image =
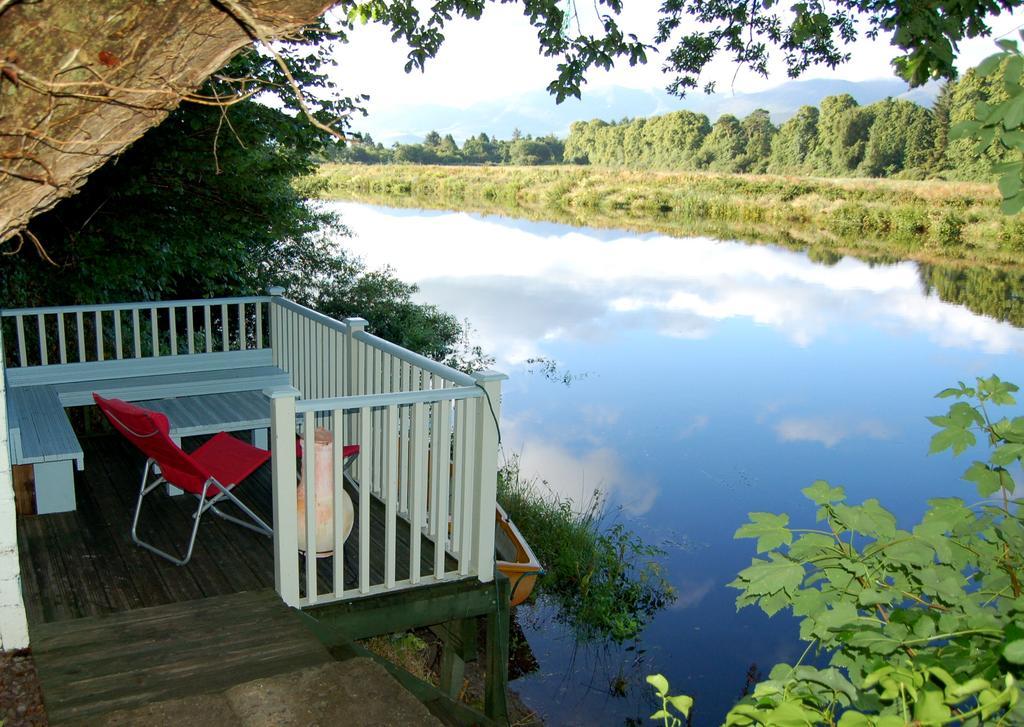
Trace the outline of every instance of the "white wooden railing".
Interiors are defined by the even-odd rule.
[[[501,373],[483,372],[470,376],[366,333],[364,319],[336,321],[281,297],[274,297],[270,316],[275,364],[291,373],[293,387],[271,391],[276,583],[278,591],[287,604],[301,607],[470,576],[486,581],[493,579],[498,430]],[[315,452],[313,431],[320,426],[333,431],[334,490],[331,494],[335,535],[341,532],[341,509],[333,506],[342,500],[342,448],[357,443],[361,450],[349,474],[359,489],[355,497],[356,526],[345,548],[355,550],[354,586],[346,588],[345,559],[339,552],[320,571],[298,551],[298,518],[305,517],[306,533],[316,533],[317,488],[308,486],[304,512],[299,514],[292,484],[296,481],[295,433],[297,420],[304,439],[303,452]],[[313,482],[314,457],[305,456],[302,465],[304,482]],[[422,548],[426,541],[433,545],[433,559],[424,569]],[[406,543],[405,549],[398,548],[400,532]]]
[[[261,349],[269,345],[266,320],[271,298],[266,295],[230,298],[86,305],[0,310],[0,324],[7,347],[4,363],[8,368],[110,360],[133,359],[247,349]]]
[[[356,317],[340,322],[284,298],[279,288],[268,296],[0,310],[0,365],[12,368],[270,348],[273,363],[290,374],[292,386],[266,392],[271,399],[271,437],[273,484],[275,575],[278,592],[289,605],[305,606],[464,577],[493,579],[498,425],[501,373],[487,372],[468,375],[365,332],[366,321]],[[345,549],[355,549],[355,585],[346,589],[345,558],[338,553],[325,568],[306,567],[298,548],[295,437],[298,430],[306,440],[305,453],[315,452],[312,439],[317,426],[333,431],[335,474],[331,507],[342,499],[342,447],[357,443],[361,448],[350,473],[357,515],[356,528]],[[311,542],[315,542],[316,487],[310,486],[304,515]],[[433,560],[423,567],[423,544],[433,544]],[[302,467],[311,470],[315,457],[306,456]],[[304,472],[305,482],[313,482],[313,471]]]

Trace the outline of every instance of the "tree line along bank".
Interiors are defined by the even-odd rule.
[[[977,102],[999,102],[1006,97],[999,75],[984,78],[969,70],[961,79],[945,83],[930,109],[905,99],[890,98],[862,106],[849,93],[824,98],[818,107],[805,105],[781,125],[774,124],[767,110],[758,109],[743,118],[724,113],[713,124],[705,114],[683,110],[657,116],[609,122],[598,120],[575,122],[564,141],[552,135],[536,138],[516,132],[508,141],[481,134],[467,139],[461,147],[452,136],[432,132],[419,144],[396,144],[388,148],[369,139],[327,151],[327,161],[362,163],[539,165],[565,163],[641,169],[690,171],[705,170],[728,173],[763,173],[836,177],[858,176],[915,179],[938,178],[991,181],[991,165],[1010,152],[978,152],[972,140],[950,138],[951,125],[972,118]]]

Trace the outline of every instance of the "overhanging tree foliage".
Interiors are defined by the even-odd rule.
[[[283,286],[289,296],[333,316],[365,315],[374,331],[406,347],[442,360],[456,355],[462,329],[455,317],[411,300],[416,288],[395,278],[388,270],[369,272],[339,246],[346,231],[337,216],[307,198],[315,190],[294,180],[310,175],[331,134],[309,125],[304,118],[248,100],[224,108],[186,102],[117,159],[94,174],[79,193],[33,219],[28,230],[46,244],[51,263],[31,254],[0,256],[0,298],[7,307],[159,299],[186,299],[216,295],[259,294],[271,285]],[[272,87],[283,82],[274,60],[251,49],[238,56],[218,76],[249,79]],[[293,62],[289,73],[306,88],[326,87],[327,48],[315,46]],[[225,95],[229,81],[214,78],[199,90],[207,96]],[[318,111],[326,118],[348,110],[339,102],[324,102]],[[316,25],[306,30],[308,38],[323,41],[329,36],[324,25]],[[57,265],[61,285],[53,285]]]
[[[161,120],[240,48],[256,40],[265,46],[316,18],[331,4],[321,0],[182,0],[142,4],[133,0],[81,0],[77,2],[0,0],[0,243],[20,234],[32,217],[78,189],[87,176]],[[667,49],[664,68],[676,77],[669,87],[678,92],[695,86],[702,69],[722,52],[764,74],[773,48],[784,54],[791,76],[817,63],[834,66],[848,59],[844,48],[862,27],[867,35],[892,31],[894,44],[904,51],[896,69],[914,85],[934,76],[953,76],[956,45],[962,39],[988,34],[987,17],[1020,5],[1018,0],[946,0],[924,5],[885,0],[800,3],[787,8],[771,2],[665,0],[655,43]],[[651,47],[619,27],[622,0],[597,0],[595,28],[584,28],[574,3],[563,4],[558,0],[521,0],[525,16],[535,29],[542,54],[558,58],[557,76],[547,88],[559,99],[578,94],[591,67],[607,68],[617,60],[645,63]],[[484,0],[439,0],[422,14],[411,0],[343,0],[336,4],[340,17],[383,24],[410,47],[406,69],[421,68],[441,48],[447,23],[456,15],[478,19],[489,3]],[[244,79],[238,79],[230,98],[205,99],[213,103],[235,100],[253,91]],[[305,113],[309,98],[295,94]],[[286,78],[289,62],[276,57]],[[700,21],[699,31],[687,31],[693,19]]]
[[[179,0],[163,3],[128,0],[83,0],[76,2],[0,0],[0,243],[17,235],[35,215],[76,192],[89,175],[159,122],[185,98],[190,98],[206,77],[226,64],[236,51],[252,42],[251,30],[226,9],[234,3],[214,3],[207,0]],[[283,36],[316,19],[330,3],[325,0],[267,0],[244,6],[268,36]],[[196,98],[201,101],[216,103],[218,99]]]

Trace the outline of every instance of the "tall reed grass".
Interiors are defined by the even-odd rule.
[[[521,474],[518,457],[512,456],[501,468],[498,481],[498,500],[531,546],[546,570],[538,585],[539,597],[550,599],[557,608],[556,618],[570,627],[579,640],[609,639],[620,641],[635,637],[655,613],[675,599],[675,592],[663,573],[660,560],[664,553],[658,546],[646,542],[622,523],[615,522],[604,498],[596,492],[584,503],[574,503],[559,496],[542,480],[524,478]]]
[[[1024,265],[1024,226],[1016,218],[1003,215],[999,209],[999,195],[994,185],[958,182],[857,179],[831,179],[703,173],[646,172],[569,166],[547,167],[469,167],[324,165],[318,174],[326,183],[323,196],[402,206],[478,211],[598,227],[613,227],[677,235],[701,235],[815,250],[821,258],[827,253],[850,254],[880,263],[907,258],[933,263],[1014,266]]]

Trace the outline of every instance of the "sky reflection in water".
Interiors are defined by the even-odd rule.
[[[420,284],[421,298],[472,322],[478,341],[511,377],[504,388],[502,426],[505,450],[521,453],[524,474],[542,477],[559,493],[579,499],[598,488],[623,509],[619,516],[650,541],[670,544],[666,567],[680,598],[646,629],[638,649],[575,650],[542,609],[520,611],[527,637],[541,662],[541,672],[516,682],[516,688],[554,724],[613,724],[652,713],[642,675],[661,670],[676,689],[697,696],[696,725],[714,724],[739,694],[752,663],[765,675],[775,662],[796,659],[802,650],[792,620],[747,610],[736,615],[729,581],[754,555],[751,541],[734,542],[731,535],[752,510],[788,511],[797,523],[812,524],[815,511],[798,492],[817,478],[846,486],[853,501],[876,496],[906,525],[919,518],[927,498],[970,494],[958,477],[971,460],[925,456],[932,428],[924,417],[944,410],[933,394],[958,380],[993,372],[1024,385],[1024,331],[924,294],[915,263],[877,267],[849,258],[829,267],[812,262],[806,255],[766,246],[590,229],[458,213],[399,210],[334,202],[357,237],[342,242],[373,267],[392,266],[401,278]],[[526,358],[550,357],[572,372],[588,374],[567,387],[527,373]],[[627,698],[611,697],[607,686],[620,672],[631,684]]]

